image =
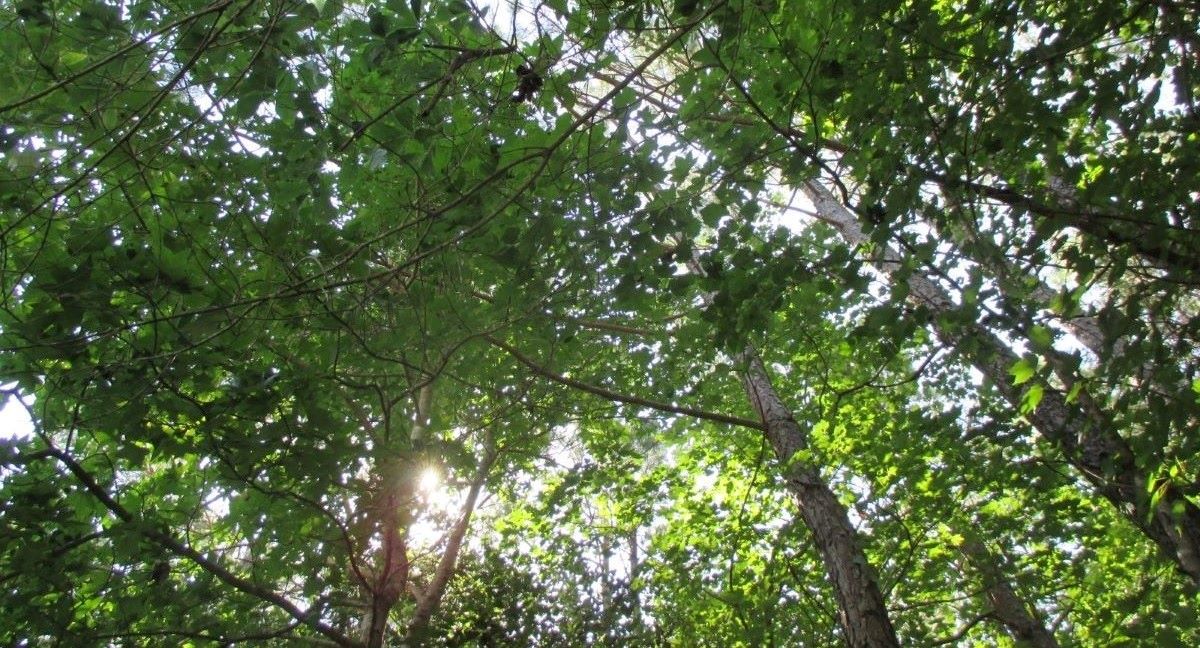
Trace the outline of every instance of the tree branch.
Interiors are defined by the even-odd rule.
[[[489,335],[483,338],[493,345],[505,351],[536,374],[556,382],[607,400],[646,407],[657,410],[761,431],[765,431],[765,425],[759,421],[672,404],[617,392],[606,388],[576,380],[554,372],[544,367],[512,346]]]
[[[164,532],[149,527],[117,502],[105,489],[101,487],[87,470],[64,451],[51,446],[47,452],[63,463],[82,485],[114,515],[124,522],[134,524],[145,537],[176,555],[187,559],[233,588],[278,607],[301,624],[308,625],[340,646],[352,647],[358,645],[333,628],[314,618],[315,609],[303,610],[276,592],[240,577]]]
[[[471,483],[461,516],[452,529],[432,579],[424,592],[417,595],[416,608],[412,616],[407,633],[406,642],[415,642],[417,637],[426,627],[440,605],[456,565],[460,550],[484,483],[499,454],[494,448],[489,448],[482,460]]]

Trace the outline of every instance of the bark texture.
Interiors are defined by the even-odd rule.
[[[759,356],[753,348],[746,348],[741,359],[746,366],[743,383],[751,403],[765,425],[767,438],[784,469],[787,486],[795,498],[802,518],[812,534],[838,601],[840,625],[850,648],[899,646],[875,573],[859,545],[857,532],[850,523],[847,512],[815,468],[804,461],[795,460],[796,453],[808,446],[807,435],[774,389]]]
[[[1041,435],[1057,447],[1072,466],[1150,539],[1195,583],[1200,584],[1200,508],[1174,489],[1166,489],[1156,505],[1150,506],[1148,476],[1137,464],[1134,453],[1119,433],[1111,428],[1110,419],[1086,393],[1081,394],[1076,403],[1068,403],[1063,392],[1048,388],[1037,407],[1027,416]],[[992,382],[1007,401],[1018,409],[1024,399],[1020,389],[1013,385],[1008,372],[1019,358],[996,335],[977,324],[948,329],[941,318],[935,317],[933,323],[940,338],[948,346],[963,349],[976,368]],[[805,184],[805,192],[812,200],[821,219],[835,226],[851,246],[869,242],[856,216],[843,206],[829,190],[815,181]],[[926,307],[935,315],[952,313],[957,308],[949,294],[936,283],[919,273],[914,273],[909,279],[910,299]],[[889,247],[880,251],[876,265],[886,273],[900,266],[901,256]],[[1070,380],[1069,375],[1062,371],[1058,377]]]
[[[972,539],[963,544],[961,551],[968,562],[975,571],[979,572],[984,581],[984,592],[991,607],[991,614],[1019,644],[1039,648],[1059,648],[1059,644],[1053,634],[1016,592],[1003,574],[992,553],[980,541]]]
[[[756,349],[748,345],[737,359],[745,368],[742,378],[743,387],[761,423],[757,428],[763,431],[784,471],[785,483],[796,500],[801,518],[811,533],[838,602],[839,622],[846,645],[852,648],[889,648],[900,646],[875,573],[862,550],[856,529],[851,525],[847,512],[814,466],[796,456],[808,447],[808,432],[799,426],[791,410],[779,396]],[[694,257],[688,264],[692,272],[702,275],[705,271]]]

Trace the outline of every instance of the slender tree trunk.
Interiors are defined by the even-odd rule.
[[[742,382],[760,421],[713,414],[660,402],[631,397],[574,380],[548,370],[502,341],[488,337],[490,343],[504,350],[536,373],[555,381],[613,401],[631,403],[729,424],[741,425],[764,432],[784,470],[787,486],[797,501],[801,517],[814,537],[839,604],[839,619],[847,644],[853,648],[899,646],[874,573],[860,547],[856,531],[850,523],[845,509],[822,479],[817,469],[803,461],[797,461],[796,452],[807,447],[807,436],[775,391],[755,348],[747,348],[740,359],[747,367]],[[692,272],[702,273],[698,263],[691,261]]]
[[[894,647],[899,645],[875,572],[862,550],[856,530],[851,524],[846,510],[821,476],[818,468],[797,454],[808,448],[808,432],[801,428],[790,409],[775,390],[757,350],[748,344],[737,360],[745,367],[742,381],[744,389],[783,470],[787,487],[796,500],[801,518],[812,534],[838,601],[839,621],[846,644],[852,648]],[[692,272],[703,275],[704,271],[694,257],[688,264]]]
[[[406,483],[395,477],[397,470],[394,466],[385,472],[389,477],[384,480],[378,510],[382,539],[376,563],[377,574],[369,586],[369,611],[364,623],[364,644],[369,648],[381,648],[386,645],[389,613],[407,587],[409,566],[405,533],[401,519],[401,508],[405,507],[405,515],[411,499]]]
[[[1031,646],[1035,648],[1058,648],[1059,644],[1052,633],[1032,610],[1017,594],[1003,574],[993,554],[989,552],[982,542],[972,538],[964,542],[960,550],[971,567],[980,574],[984,582],[984,591],[992,610],[992,617],[1004,626],[1005,630],[1021,645]]]
[[[1194,581],[1200,585],[1200,508],[1174,489],[1167,488],[1155,506],[1150,505],[1148,476],[1136,463],[1133,452],[1123,438],[1111,428],[1111,422],[1086,394],[1082,394],[1077,405],[1069,403],[1061,392],[1048,388],[1035,409],[1028,416],[1036,429],[1062,452],[1069,462]],[[939,336],[946,345],[963,350],[973,363],[1014,407],[1019,407],[1023,397],[1020,389],[1013,385],[1008,372],[1019,359],[998,337],[978,324],[964,325],[951,332],[935,316],[934,325]],[[855,216],[837,201],[830,191],[815,181],[810,181],[804,186],[822,219],[836,227],[850,245],[859,245],[868,241]],[[936,315],[954,312],[956,307],[949,295],[937,284],[916,272],[909,278],[910,298],[926,307]],[[889,247],[883,251],[877,265],[886,273],[901,265],[899,253]]]
[[[409,624],[406,641],[412,641],[426,629],[433,615],[439,607],[455,569],[460,551],[482,488],[498,455],[494,449],[489,449],[480,463],[470,486],[460,518],[452,529],[433,576],[425,591],[417,597],[417,604]]]
[[[840,623],[847,645],[852,648],[899,646],[875,573],[859,545],[857,532],[850,523],[846,511],[814,466],[795,456],[808,445],[807,435],[774,389],[755,349],[748,347],[740,359],[746,366],[743,382],[750,401],[766,427],[766,435],[785,472],[787,487],[796,499],[801,517],[813,535],[838,601]]]

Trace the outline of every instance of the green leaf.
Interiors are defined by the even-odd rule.
[[[675,5],[675,12],[679,15],[685,17],[690,17],[697,13],[700,6],[700,0],[676,0]]]
[[[1029,387],[1023,396],[1020,409],[1022,414],[1029,414],[1036,410],[1043,398],[1044,394],[1044,388],[1041,384],[1035,383]]]
[[[1029,329],[1029,338],[1034,350],[1041,352],[1049,351],[1052,347],[1053,341],[1053,335],[1049,329],[1040,325],[1035,325]]]
[[[407,27],[401,27],[394,30],[388,34],[386,39],[389,44],[393,46],[401,45],[414,39],[420,35],[421,31],[420,27],[411,26]]]
[[[371,33],[382,38],[388,33],[389,27],[389,20],[387,16],[377,8],[373,7],[368,11],[368,24]]]
[[[1025,358],[1021,358],[1010,367],[1009,372],[1013,377],[1013,385],[1021,385],[1029,381],[1036,374],[1036,368],[1032,362]]]

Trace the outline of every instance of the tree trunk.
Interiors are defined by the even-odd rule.
[[[1200,262],[1188,239],[1172,240],[1156,233],[1150,223],[1138,223],[1126,218],[1113,218],[1111,214],[1083,209],[1078,204],[1054,204],[1037,200],[1009,187],[988,185],[952,177],[921,169],[913,169],[921,176],[951,191],[972,193],[1001,202],[1015,209],[1026,210],[1040,218],[1059,221],[1065,226],[1073,227],[1100,241],[1129,249],[1148,263],[1174,274],[1176,278],[1187,283],[1194,283],[1200,275]],[[1053,178],[1048,194],[1063,203],[1062,181],[1055,183]]]
[[[498,454],[494,449],[488,449],[480,464],[470,486],[461,516],[452,529],[433,576],[425,591],[417,597],[416,607],[410,621],[407,633],[406,641],[411,642],[423,632],[440,605],[454,571],[464,538],[466,534],[482,488]]]
[[[982,543],[975,539],[969,539],[961,546],[960,550],[972,568],[980,574],[983,580],[984,591],[992,610],[992,617],[1004,626],[1005,630],[1021,645],[1027,645],[1036,648],[1058,648],[1059,645],[1053,634],[1016,593],[996,563],[995,558]]]
[[[852,648],[894,647],[899,645],[875,572],[861,549],[857,532],[851,524],[846,510],[809,460],[796,454],[808,447],[807,432],[802,429],[775,389],[756,349],[748,344],[737,360],[745,367],[741,380],[752,407],[762,423],[762,428],[783,470],[787,487],[796,500],[801,517],[812,534],[838,601],[839,621],[846,644]],[[704,270],[694,257],[688,264],[692,272],[703,276]]]
[[[794,455],[807,447],[807,436],[776,392],[755,349],[748,347],[740,359],[746,366],[743,382],[750,401],[766,427],[766,435],[785,472],[787,486],[796,499],[802,519],[812,533],[838,601],[840,623],[847,645],[853,648],[899,646],[873,569],[859,546],[857,532],[850,523],[846,510],[820,476],[819,471],[807,461]]]
[[[1189,576],[1195,583],[1200,584],[1200,508],[1172,488],[1165,489],[1156,505],[1151,507],[1149,477],[1137,465],[1133,452],[1123,438],[1111,428],[1109,420],[1084,393],[1078,401],[1082,406],[1073,405],[1057,390],[1047,389],[1037,407],[1028,416],[1036,429],[1063,453],[1068,462],[1072,465]],[[961,348],[977,368],[1014,407],[1020,408],[1024,394],[1010,379],[1009,370],[1019,359],[998,337],[978,324],[962,326],[958,331],[949,331],[936,316],[933,324],[942,341],[953,348]],[[809,181],[804,187],[823,220],[835,226],[851,246],[869,242],[853,213],[840,204],[830,191],[815,181]],[[909,277],[910,297],[936,315],[954,312],[956,307],[949,295],[938,285],[918,272]],[[876,263],[886,273],[901,265],[901,256],[888,246]]]

